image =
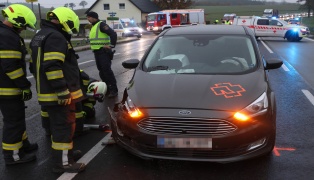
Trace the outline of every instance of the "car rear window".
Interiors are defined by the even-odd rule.
[[[171,36],[159,37],[159,38],[150,51],[144,61],[143,68],[146,71],[153,74],[187,74],[185,73],[194,74],[221,74],[240,73],[247,72],[256,67],[257,61],[253,45],[251,39],[247,36],[215,35],[186,35],[184,36]]]

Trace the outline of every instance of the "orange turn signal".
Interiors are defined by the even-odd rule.
[[[135,109],[135,110],[129,112],[130,117],[134,118],[138,118],[142,116],[143,114],[139,109]]]
[[[244,114],[238,112],[234,114],[234,118],[235,118],[240,121],[245,121],[249,120],[249,117]]]

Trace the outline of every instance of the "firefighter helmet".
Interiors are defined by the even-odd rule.
[[[6,8],[2,10],[2,13],[3,17],[7,18],[8,21],[13,24],[14,27],[19,28],[29,29],[28,28],[35,30],[36,26],[36,17],[34,13],[33,13],[31,9],[24,5],[18,4],[12,4]]]
[[[88,85],[87,91],[87,95],[91,97],[93,97],[97,100],[99,100],[103,99],[107,91],[107,86],[105,82],[101,82],[98,81],[94,82],[93,82]]]
[[[78,33],[79,31],[79,19],[75,12],[72,10],[66,7],[59,7],[49,12],[48,11],[46,19],[49,20],[53,18],[57,18],[62,26],[63,26],[63,30],[67,32],[69,34]]]

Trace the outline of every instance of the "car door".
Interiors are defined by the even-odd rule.
[[[276,19],[271,19],[269,25],[268,32],[269,36],[283,37],[284,31],[283,24]]]
[[[255,28],[255,32],[256,36],[269,36],[268,25],[269,27],[269,19],[257,19],[257,25],[253,28]]]

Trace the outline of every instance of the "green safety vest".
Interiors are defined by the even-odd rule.
[[[93,26],[90,32],[89,37],[91,48],[93,50],[97,50],[101,48],[105,45],[110,45],[110,38],[107,34],[100,31],[100,25],[101,21],[98,22],[98,23]]]

